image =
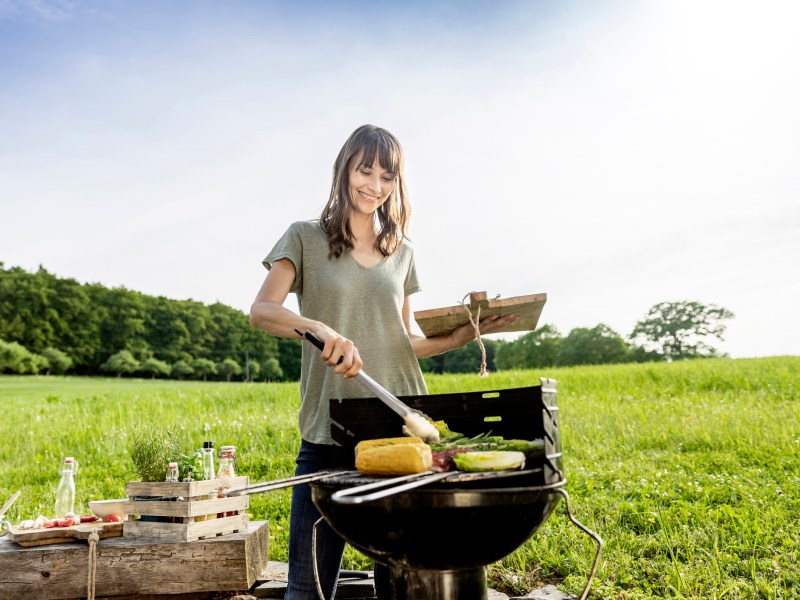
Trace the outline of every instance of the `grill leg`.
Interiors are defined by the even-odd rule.
[[[459,570],[433,570],[406,568],[391,566],[390,571],[390,579],[392,591],[391,600],[419,600],[423,598],[427,600],[487,600],[488,596],[486,573],[485,567]]]

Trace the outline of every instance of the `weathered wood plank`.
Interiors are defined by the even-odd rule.
[[[239,496],[237,497],[230,497],[210,499],[181,501],[141,500],[133,500],[125,503],[125,510],[128,515],[172,516],[177,517],[193,517],[246,509],[249,505],[249,496]]]
[[[103,597],[166,594],[177,594],[250,589],[267,563],[269,531],[266,521],[251,522],[246,530],[239,533],[193,542],[169,543],[142,538],[112,538],[101,540],[97,546],[96,597]],[[39,547],[24,548],[5,538],[0,538],[0,600],[18,600],[22,598],[36,598],[40,600],[62,600],[86,597],[89,545],[82,543],[59,544]]]
[[[247,514],[240,514],[235,516],[211,519],[204,521],[184,523],[167,523],[135,520],[124,522],[123,537],[128,538],[140,538],[159,539],[163,541],[191,541],[235,532],[247,529]]]
[[[231,489],[248,486],[249,477],[245,476],[199,481],[173,483],[159,482],[127,482],[126,487],[126,494],[131,498],[138,496],[145,497],[177,497],[192,498],[200,496],[206,496],[213,491],[217,491],[221,489]]]

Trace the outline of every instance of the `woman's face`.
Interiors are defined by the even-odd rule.
[[[349,187],[354,209],[359,213],[371,215],[384,203],[394,188],[396,178],[396,174],[381,167],[377,157],[372,165],[362,164],[362,153],[359,153],[353,160],[349,169]]]

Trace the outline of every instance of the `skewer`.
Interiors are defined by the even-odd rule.
[[[331,477],[357,473],[356,471],[323,471],[314,473],[254,484],[240,488],[225,491],[225,496],[234,496],[249,495],[279,489],[316,481]]]
[[[0,520],[14,503],[22,492],[18,490],[3,506],[0,510]]]

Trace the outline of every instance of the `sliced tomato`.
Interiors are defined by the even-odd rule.
[[[98,517],[93,515],[83,515],[79,518],[81,523],[93,522],[98,520]]]
[[[51,528],[56,527],[56,523],[55,520],[48,520],[50,521],[46,521],[41,525],[45,528]]]
[[[60,518],[55,520],[54,522],[56,527],[68,527],[73,526],[74,522],[73,518],[66,517],[64,518]]]
[[[108,516],[103,519],[104,522],[121,522],[122,519],[117,515],[111,515]]]

